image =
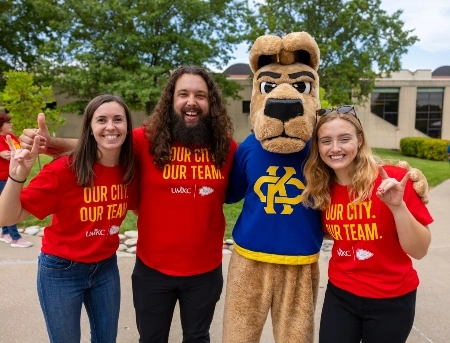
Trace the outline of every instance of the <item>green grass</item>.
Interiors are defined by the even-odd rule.
[[[231,236],[232,230],[241,211],[243,204],[243,200],[239,202],[234,204],[225,204],[223,207],[224,212],[226,220],[225,238],[231,238]]]
[[[387,149],[377,148],[373,148],[374,153],[384,159],[392,160],[393,164],[400,160],[405,160],[413,167],[420,169],[426,177],[431,188],[436,186],[450,177],[450,164],[446,161],[432,161],[404,156],[398,151]],[[243,201],[242,201],[235,204],[225,205],[223,206],[227,224],[226,225],[225,238],[230,238],[232,230],[238,217],[242,207]],[[121,226],[121,232],[136,229],[136,216],[130,212],[128,212],[127,216]],[[49,224],[51,219],[50,216],[41,221],[31,215],[28,219],[19,224],[19,226],[25,227],[33,225],[45,226]],[[37,174],[39,170],[37,160],[28,179],[29,180]],[[41,166],[51,161],[50,157],[43,155],[40,156]]]
[[[405,160],[413,167],[420,169],[426,177],[430,188],[432,188],[438,185],[450,177],[450,166],[448,161],[433,161],[412,157],[404,156],[398,151],[388,149],[376,148],[372,148],[373,152],[380,157],[384,159],[391,159],[395,163],[401,160]]]

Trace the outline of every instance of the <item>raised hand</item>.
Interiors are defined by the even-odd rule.
[[[385,203],[389,206],[400,206],[403,202],[403,197],[406,184],[410,176],[408,171],[405,175],[401,181],[399,181],[394,178],[390,178],[382,167],[383,166],[379,166],[379,171],[382,181],[376,191],[376,195]]]
[[[38,129],[24,129],[22,134],[19,138],[21,143],[21,148],[31,150],[34,143],[35,136],[39,136],[40,140],[39,141],[39,153],[44,153],[47,151],[48,143],[50,139],[50,135],[47,127],[45,121],[45,113],[39,113],[37,119]]]
[[[15,180],[21,181],[26,180],[29,174],[38,155],[40,136],[35,135],[32,146],[31,151],[27,149],[17,149],[14,145],[10,135],[7,135],[6,137],[11,153],[11,158],[9,166],[9,175]]]

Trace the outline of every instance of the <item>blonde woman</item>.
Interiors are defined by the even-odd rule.
[[[389,165],[380,166],[367,143],[361,123],[353,106],[343,106],[333,109],[318,110],[318,121],[312,137],[310,156],[305,166],[306,188],[303,193],[305,205],[322,211],[323,229],[334,241],[328,272],[329,279],[322,311],[319,338],[319,343],[376,343],[383,342],[398,343],[405,342],[412,328],[415,312],[416,292],[419,282],[418,274],[413,267],[411,258],[420,259],[426,255],[431,239],[428,226],[433,220],[424,204],[414,190],[405,169]]]

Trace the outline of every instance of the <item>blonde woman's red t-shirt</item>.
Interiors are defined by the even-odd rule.
[[[0,158],[0,180],[7,180],[8,178],[10,161],[1,157]],[[8,144],[6,140],[6,135],[0,135],[0,152],[3,151],[9,151],[10,149]],[[11,136],[14,145],[15,145],[16,149],[20,149],[20,143],[18,139],[15,135],[12,134],[8,134]]]
[[[373,298],[389,298],[403,295],[416,289],[419,283],[419,279],[416,271],[413,267],[411,258],[401,248],[393,216],[390,210],[376,195],[376,190],[381,182],[381,176],[377,177],[371,199],[355,206],[350,205],[347,187],[336,184],[332,187],[331,198],[331,206],[322,213],[323,224],[326,232],[330,233],[334,239],[334,245],[332,251],[332,256],[329,262],[328,277],[333,285],[359,296]],[[404,200],[411,213],[422,225],[429,225],[433,220],[427,209],[413,189],[412,183],[409,179],[404,194]],[[401,181],[407,170],[398,167],[390,166],[383,166],[389,176]]]
[[[53,213],[52,223],[45,228],[42,240],[42,252],[74,261],[86,263],[98,262],[110,257],[116,252],[119,242],[119,228],[128,211],[137,208],[138,198],[138,182],[137,178],[128,188],[122,181],[123,171],[120,166],[106,167],[98,163],[94,164],[94,187],[82,187],[78,185],[76,176],[67,163],[67,155],[44,166],[40,172],[23,191],[20,198],[24,209],[41,220]]]
[[[133,131],[133,141],[136,159],[140,172],[140,206],[137,226],[139,234],[137,245],[137,255],[145,265],[168,275],[179,276],[196,275],[210,271],[218,267],[222,260],[222,248],[225,225],[223,207],[230,169],[237,144],[232,140],[225,165],[218,170],[214,165],[210,150],[204,146],[192,147],[188,148],[177,142],[171,144],[172,163],[166,165],[162,170],[157,168],[149,151],[150,145],[143,128],[138,128]]]

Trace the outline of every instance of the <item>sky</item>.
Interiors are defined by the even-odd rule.
[[[402,69],[407,69],[413,72],[420,69],[434,70],[442,66],[450,66],[450,0],[382,0],[381,8],[385,10],[389,15],[401,8],[404,13],[399,17],[404,23],[404,29],[409,30],[414,29],[413,34],[419,37],[419,41],[409,48],[407,54],[403,55],[402,60]],[[241,44],[235,51],[235,57],[228,64],[228,66],[237,63],[248,63],[248,45]]]

